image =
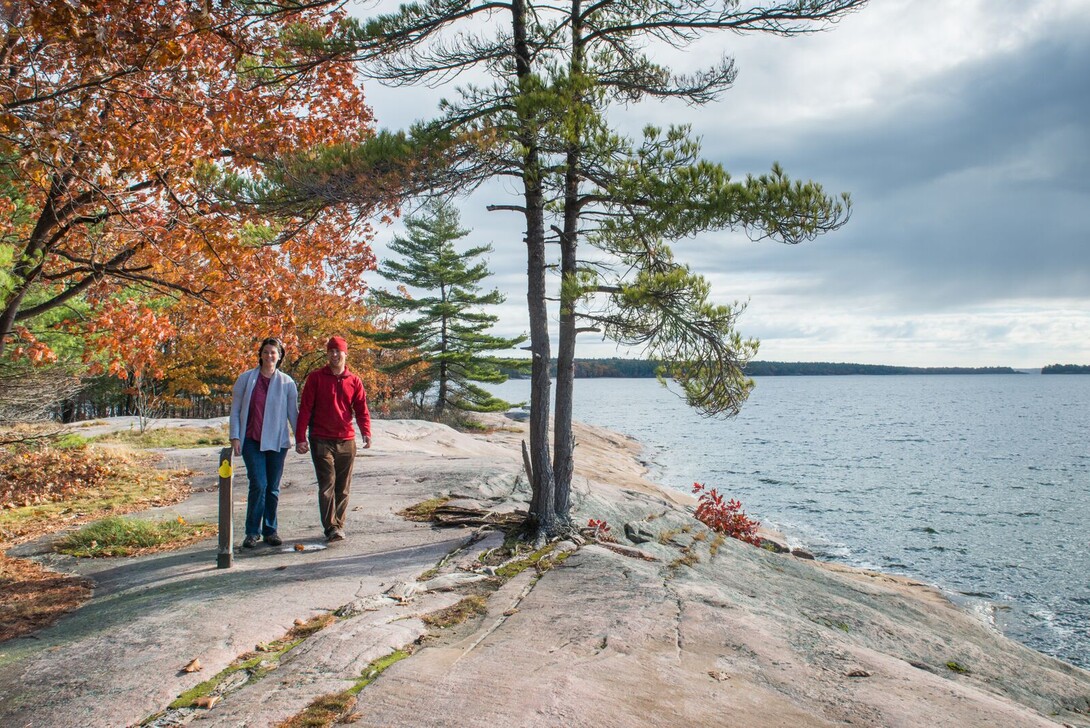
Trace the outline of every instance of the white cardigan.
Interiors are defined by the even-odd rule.
[[[277,369],[270,382],[266,398],[260,443],[260,451],[280,450],[292,446],[288,430],[288,423],[294,435],[298,412],[298,392],[296,383],[291,377]],[[260,374],[260,368],[256,367],[241,374],[234,385],[230,415],[230,439],[244,439],[246,434],[248,414],[252,394]]]

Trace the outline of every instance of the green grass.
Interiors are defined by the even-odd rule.
[[[249,672],[249,680],[258,680],[276,668],[283,656],[315,633],[337,621],[332,614],[324,613],[302,622],[297,622],[282,638],[260,645],[258,650],[242,654],[226,668],[214,676],[202,682],[178,696],[167,708],[173,710],[193,707],[199,698],[217,693],[224,680],[237,672],[244,671]],[[143,725],[162,715],[161,713],[144,720]]]
[[[81,435],[73,433],[69,433],[61,436],[54,442],[54,446],[60,449],[82,448],[89,442],[87,438]]]
[[[188,427],[147,429],[144,434],[132,429],[103,434],[91,439],[96,442],[115,442],[141,448],[198,448],[216,446],[224,447],[229,444],[227,427],[225,425],[216,427]]]
[[[211,695],[215,690],[226,678],[235,673],[244,670],[251,672],[258,669],[262,661],[263,657],[252,657],[247,660],[235,662],[210,679],[202,682],[184,692],[168,706],[168,709],[192,708],[198,699],[207,695]],[[141,725],[145,724],[152,719],[148,718]]]
[[[315,700],[301,713],[279,724],[278,728],[327,728],[333,725],[353,708],[358,700],[354,695],[347,691],[340,693],[333,693],[321,696]]]
[[[188,523],[181,519],[153,522],[141,519],[132,519],[113,516],[88,525],[58,541],[54,548],[58,552],[78,557],[104,557],[127,556],[144,551],[176,548],[216,533],[216,524],[204,523]]]
[[[408,520],[420,522],[428,522],[432,520],[436,509],[443,505],[451,500],[451,498],[441,496],[426,500],[406,508],[397,514]]]
[[[397,662],[411,655],[407,650],[395,650],[395,651],[371,663],[352,687],[339,693],[326,694],[316,699],[300,713],[278,724],[277,728],[328,728],[345,718],[356,704],[358,694],[371,683],[386,669]],[[344,722],[355,722],[350,719]]]
[[[525,558],[505,564],[496,570],[496,576],[506,581],[513,578],[526,569],[532,567],[538,567],[542,570],[546,570],[552,566],[552,560],[547,558],[555,549],[556,544],[548,544],[542,548],[528,554]],[[556,562],[562,562],[563,558],[557,558]]]

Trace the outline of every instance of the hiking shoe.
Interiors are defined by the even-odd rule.
[[[333,530],[327,538],[327,542],[335,542],[345,540],[345,535],[342,531],[338,530]]]
[[[264,541],[269,545],[275,547],[282,545],[282,540],[275,531],[274,533],[264,536]]]
[[[257,537],[253,536],[246,536],[242,544],[243,548],[251,549],[256,547],[257,542]]]

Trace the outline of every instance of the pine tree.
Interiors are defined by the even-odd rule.
[[[698,59],[696,71],[679,72],[667,63],[680,61],[679,52],[716,33],[761,33],[787,37],[819,32],[866,5],[868,0],[704,0],[617,0],[605,3],[459,0],[419,0],[365,22],[347,18],[332,37],[313,44],[314,60],[351,59],[364,76],[392,86],[438,85],[468,71],[487,74],[491,82],[466,83],[441,102],[439,116],[400,135],[344,153],[341,172],[306,175],[306,193],[339,201],[373,170],[401,164],[411,189],[463,193],[497,178],[515,180],[517,195],[487,209],[517,213],[524,218],[531,372],[528,465],[532,494],[529,525],[537,541],[571,531],[570,494],[574,460],[572,363],[579,333],[594,332],[664,362],[688,403],[706,415],[734,415],[753,387],[744,370],[758,343],[741,337],[734,325],[744,305],[717,305],[707,280],[673,256],[671,245],[699,234],[733,231],[793,244],[839,229],[850,217],[850,199],[827,194],[820,185],[792,180],[776,165],[766,174],[735,181],[720,164],[701,158],[698,142],[684,125],[646,131],[640,140],[611,131],[611,109],[655,99],[672,99],[698,106],[718,99],[733,83],[736,71],[731,56]],[[555,340],[557,365],[555,418],[551,414],[549,365]],[[547,273],[560,271],[559,292],[547,282]],[[375,164],[389,149],[390,163]],[[550,446],[550,428],[555,428],[555,449]],[[549,307],[559,301],[559,319]]]
[[[508,379],[500,366],[510,363],[485,353],[511,348],[523,342],[526,337],[502,338],[486,333],[499,317],[481,311],[480,307],[502,303],[505,297],[496,289],[482,294],[479,282],[491,274],[485,262],[476,259],[492,251],[491,245],[477,246],[460,253],[453,244],[470,233],[461,227],[457,210],[439,200],[426,203],[421,214],[406,219],[407,237],[396,236],[389,247],[401,259],[387,259],[380,264],[379,272],[384,278],[427,292],[416,299],[403,290],[399,295],[382,289],[373,292],[376,305],[400,314],[417,315],[399,321],[392,330],[371,335],[372,339],[385,349],[417,352],[391,367],[391,373],[421,365],[421,375],[412,389],[422,396],[436,387],[435,418],[441,417],[447,406],[463,411],[492,412],[510,408],[510,403],[496,397],[474,383],[500,383]]]

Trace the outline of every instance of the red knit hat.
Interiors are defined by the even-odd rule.
[[[334,349],[346,352],[348,347],[345,339],[339,336],[333,336],[328,341],[326,346],[327,350]]]

